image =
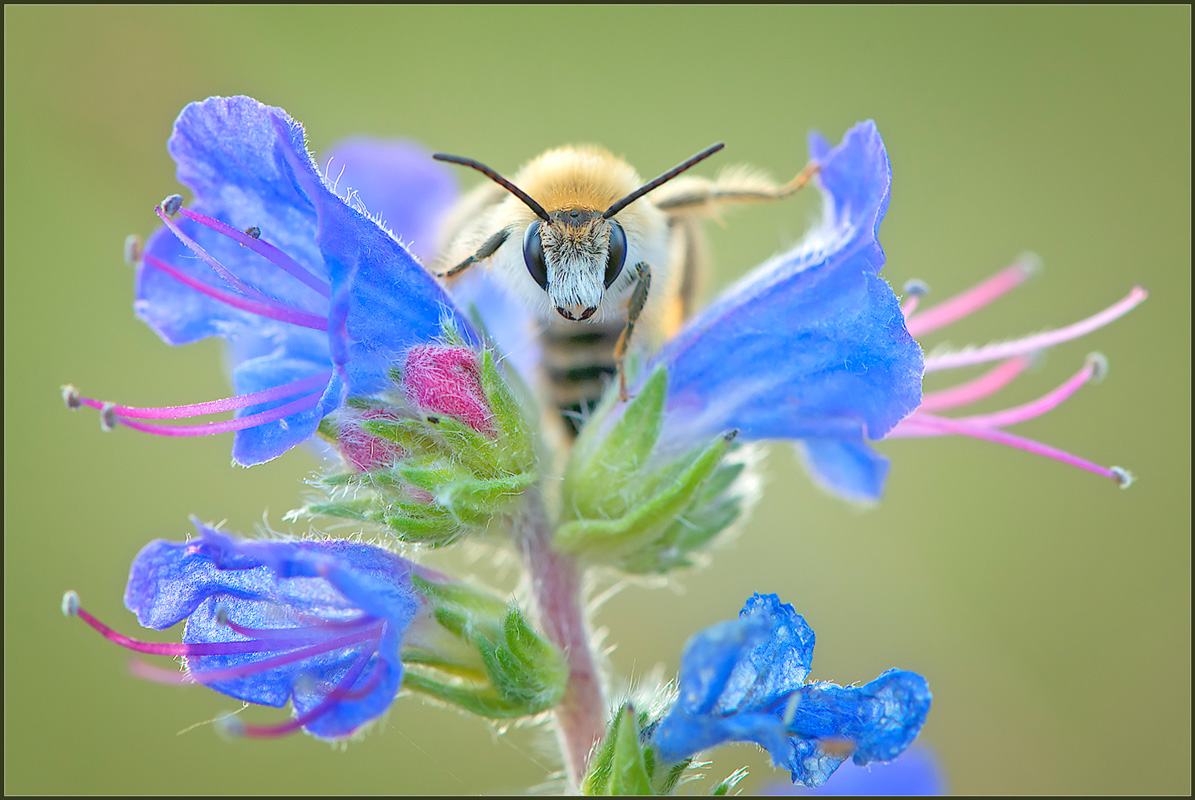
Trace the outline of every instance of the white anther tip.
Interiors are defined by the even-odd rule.
[[[138,266],[142,260],[144,248],[143,240],[137,234],[131,234],[126,237],[124,245],[124,261],[130,266]]]
[[[99,414],[99,418],[101,430],[105,432],[110,432],[115,427],[117,419],[113,403],[105,403],[102,407]]]
[[[61,393],[63,401],[67,408],[74,410],[81,407],[80,395],[77,389],[71,384],[61,386]]]
[[[902,296],[909,297],[922,297],[927,296],[930,292],[930,286],[925,282],[918,279],[909,279],[904,285],[902,289]]]
[[[1044,268],[1042,259],[1039,255],[1031,251],[1027,251],[1018,255],[1016,263],[1025,278],[1034,277],[1040,273]]]
[[[61,608],[63,615],[69,618],[77,616],[80,605],[80,600],[78,594],[73,590],[69,590],[63,595]]]
[[[1087,363],[1091,370],[1090,383],[1099,383],[1107,376],[1109,369],[1108,358],[1099,351],[1090,353],[1087,357]]]
[[[162,211],[168,216],[172,216],[178,212],[182,205],[183,201],[182,197],[177,194],[172,194],[163,199],[159,205]]]
[[[218,735],[226,739],[238,739],[244,736],[245,732],[245,725],[234,715],[226,712],[217,717],[213,721],[213,726]]]
[[[1117,482],[1121,489],[1127,489],[1135,481],[1135,477],[1126,469],[1117,466],[1113,466],[1109,468],[1113,475],[1113,479]]]

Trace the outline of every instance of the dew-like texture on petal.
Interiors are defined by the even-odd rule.
[[[826,195],[825,221],[801,245],[759,267],[691,321],[650,362],[642,375],[661,362],[668,366],[669,384],[665,439],[685,443],[737,428],[745,439],[878,439],[920,403],[923,363],[920,347],[907,332],[895,293],[878,274],[885,258],[875,235],[888,204],[891,175],[887,155],[873,122],[855,126],[836,149],[827,151],[821,137],[811,136],[811,152],[822,166],[818,179]]]
[[[241,230],[254,226],[261,230],[261,239],[284,251],[318,277],[328,279],[315,243],[316,215],[310,200],[295,179],[293,164],[296,160],[314,170],[303,144],[303,129],[280,109],[265,106],[248,97],[215,97],[186,106],[176,121],[167,148],[178,165],[177,180],[191,190],[195,199],[185,204],[191,209]],[[300,328],[242,311],[205,296],[148,264],[138,269],[135,306],[139,316],[170,344],[183,344],[211,336],[233,337],[246,332],[283,334]],[[310,313],[325,314],[327,300],[292,276],[230,238],[179,215],[177,225],[240,280],[275,299]],[[183,245],[168,228],[161,227],[148,240],[144,253],[214,287],[236,293],[213,269]]]
[[[860,767],[850,761],[844,762],[824,784],[814,789],[799,786],[786,781],[765,787],[760,794],[781,795],[803,794],[827,796],[934,796],[947,794],[945,776],[936,758],[928,748],[914,745],[891,762],[879,762]]]
[[[381,548],[347,541],[238,541],[198,524],[199,538],[185,543],[154,541],[141,551],[132,567],[124,601],[145,628],[164,629],[186,619],[183,641],[190,645],[249,642],[260,645],[259,652],[189,655],[187,665],[192,676],[212,689],[249,702],[281,708],[290,699],[298,716],[331,699],[328,709],[303,727],[321,738],[341,738],[387,710],[402,680],[399,640],[417,610],[418,601],[410,582],[411,564]],[[322,651],[286,663],[254,668],[266,660],[282,659],[303,646]],[[333,696],[333,691],[354,666],[361,675]],[[204,679],[204,672],[239,670],[245,674]],[[255,629],[250,636],[234,630],[224,619],[238,626]]]
[[[924,678],[914,673],[892,669],[864,686],[846,688],[822,682],[801,687],[794,717],[788,728],[794,735],[789,738],[790,749],[787,757],[772,751],[773,760],[791,770],[793,782],[814,787],[822,784],[848,756],[858,765],[895,759],[918,736],[930,707],[931,696]],[[845,741],[854,746],[853,754],[843,751],[837,744]],[[834,742],[836,746],[824,747],[822,740]]]
[[[432,158],[432,153],[412,142],[366,138],[347,139],[336,144],[324,160],[328,178],[342,197],[349,193],[350,203],[358,199],[369,214],[376,218],[426,264],[436,255],[438,224],[458,196],[457,179],[452,169]]]
[[[850,500],[865,502],[877,501],[881,496],[889,467],[889,460],[865,444],[861,432],[854,441],[846,437],[840,439],[828,438],[807,439],[796,442],[796,447],[802,458],[808,472],[823,489]]]
[[[924,679],[913,673],[891,669],[864,687],[841,687],[828,683],[803,684],[811,665],[815,636],[802,617],[774,595],[754,595],[736,620],[716,625],[692,637],[681,659],[677,702],[651,731],[651,743],[664,762],[675,762],[711,747],[727,742],[752,741],[768,750],[775,764],[790,769],[794,781],[810,786],[820,785],[852,753],[857,764],[894,759],[918,734],[927,715],[931,697]]]

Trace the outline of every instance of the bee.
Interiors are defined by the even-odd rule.
[[[778,200],[796,193],[807,184],[818,168],[812,162],[786,184],[777,184],[755,171],[742,168],[724,171],[716,180],[679,175],[723,148],[718,142],[646,183],[626,161],[597,146],[567,146],[547,151],[522,167],[511,182],[475,159],[436,153],[434,159],[473,168],[492,180],[467,194],[447,216],[440,236],[444,243],[433,271],[448,282],[475,264],[489,259],[492,271],[534,310],[542,322],[546,383],[561,415],[577,429],[589,407],[599,399],[610,376],[618,373],[621,399],[628,399],[622,364],[637,330],[647,332],[654,344],[674,333],[689,314],[708,258],[700,222],[732,204]]]

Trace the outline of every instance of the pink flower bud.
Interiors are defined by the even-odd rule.
[[[343,408],[338,417],[336,448],[349,466],[358,471],[364,472],[389,467],[407,455],[404,448],[365,429],[362,424],[369,420],[397,420],[394,415],[382,409],[370,409],[362,410]]]
[[[481,385],[479,355],[474,351],[464,347],[429,345],[412,347],[408,352],[402,375],[406,397],[413,407],[425,414],[432,415],[440,414],[458,419],[478,431],[487,434],[494,434],[494,416]]]

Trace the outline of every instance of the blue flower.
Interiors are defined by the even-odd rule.
[[[893,760],[916,738],[924,723],[932,698],[923,677],[893,668],[862,687],[844,687],[824,682],[804,683],[812,662],[814,634],[801,616],[774,595],[754,595],[736,619],[711,627],[690,639],[681,658],[678,700],[649,733],[651,745],[665,762],[678,762],[705,749],[727,742],[752,741],[767,749],[776,765],[791,770],[793,782],[809,786],[821,785],[847,757],[859,765]]]
[[[348,541],[236,541],[196,522],[199,538],[184,543],[154,540],[139,553],[131,568],[124,601],[142,626],[160,631],[186,620],[181,644],[143,643],[118,634],[81,609],[73,592],[66,598],[64,609],[83,618],[112,641],[139,652],[183,657],[189,679],[246,702],[278,708],[292,702],[294,719],[278,726],[238,726],[241,733],[253,736],[280,735],[301,728],[322,739],[346,737],[390,708],[404,675],[399,644],[423,602],[412,587],[411,575],[414,565],[382,548]]]
[[[178,166],[178,179],[194,192],[194,202],[185,208],[176,194],[156,210],[165,225],[150,238],[138,259],[136,312],[167,342],[176,346],[212,336],[227,338],[236,398],[167,408],[139,408],[103,403],[68,391],[68,405],[100,408],[105,428],[118,424],[149,432],[178,437],[236,431],[232,453],[237,464],[250,465],[270,460],[312,436],[321,419],[351,396],[367,396],[386,388],[389,369],[411,345],[437,339],[450,319],[466,342],[480,341],[441,288],[396,236],[414,236],[426,247],[431,238],[432,221],[453,191],[453,184],[422,167],[431,158],[408,147],[363,143],[350,144],[345,152],[371,159],[377,171],[358,170],[364,180],[395,179],[386,199],[390,219],[403,226],[392,233],[370,217],[356,196],[340,197],[336,184],[324,178],[306,150],[303,128],[282,111],[246,97],[213,98],[187,106],[177,120],[168,147]],[[175,420],[234,410],[236,420],[196,425],[163,425],[142,420]]]
[[[798,441],[814,474],[829,488],[852,499],[878,499],[887,471],[887,459],[875,453],[865,441],[880,439],[920,403],[923,362],[921,349],[907,331],[895,293],[878,274],[885,260],[876,234],[888,206],[891,175],[887,154],[873,122],[857,124],[834,149],[817,133],[810,135],[810,157],[820,165],[818,179],[826,197],[823,223],[799,247],[758,267],[695,317],[646,364],[643,376],[659,365],[667,367],[669,383],[663,442],[676,442],[680,448],[736,428],[742,440],[783,439]]]

